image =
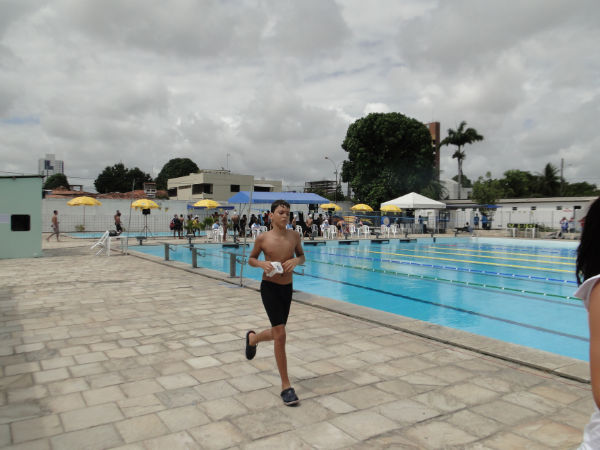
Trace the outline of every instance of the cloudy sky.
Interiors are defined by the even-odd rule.
[[[171,157],[189,157],[202,168],[228,168],[235,172],[283,180],[289,186],[301,185],[307,180],[333,178],[334,164],[346,158],[341,146],[349,123],[371,112],[398,112],[425,122],[440,121],[443,132],[464,120],[486,137],[484,141],[468,147],[463,172],[474,179],[489,170],[497,177],[510,168],[540,172],[548,161],[559,167],[563,157],[565,179],[600,184],[600,50],[600,3],[596,1],[526,0],[439,0],[193,0],[0,0],[0,173],[36,173],[38,159],[51,152],[64,161],[70,182],[90,185],[104,167],[120,162],[155,175]],[[451,148],[442,149],[442,176],[449,178],[458,172]]]

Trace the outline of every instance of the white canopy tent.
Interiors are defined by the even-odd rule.
[[[413,192],[397,198],[380,204],[380,208],[381,207],[389,205],[394,205],[399,207],[403,209],[443,209],[447,206],[443,203],[426,197]]]

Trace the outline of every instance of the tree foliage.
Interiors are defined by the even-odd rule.
[[[137,166],[132,169],[127,169],[122,162],[110,167],[106,167],[103,172],[99,174],[94,183],[96,189],[99,193],[120,192],[128,192],[132,190],[143,189],[143,183],[152,181],[150,175],[141,171]]]
[[[585,182],[569,183],[559,177],[557,168],[548,162],[541,173],[533,174],[529,172],[516,169],[509,170],[503,173],[503,177],[493,181],[497,181],[500,192],[499,198],[532,198],[566,196],[592,196],[599,195],[600,191],[597,189],[596,185]],[[475,187],[471,198],[475,198]]]
[[[474,128],[469,128],[465,129],[466,125],[466,121],[462,121],[456,130],[448,129],[448,136],[440,142],[440,146],[445,145],[455,145],[457,148],[451,157],[458,160],[458,180],[459,186],[462,186],[462,163],[466,156],[465,152],[462,149],[465,145],[480,141],[485,138],[477,132]],[[459,191],[459,199],[460,197],[460,189]]]
[[[68,178],[62,173],[58,173],[52,175],[47,178],[43,186],[44,189],[55,189],[59,187],[65,187],[67,190],[69,187]]]
[[[342,169],[342,180],[351,184],[357,201],[367,204],[378,210],[380,203],[413,191],[420,192],[434,180],[434,154],[432,150],[430,133],[425,125],[418,121],[398,113],[372,113],[356,121],[349,126],[342,147],[348,154],[348,160],[344,161]]]
[[[487,172],[485,178],[480,176],[473,186],[472,199],[477,203],[481,205],[492,205],[496,203],[498,199],[503,197],[503,192],[501,184],[498,180],[491,178],[491,173]],[[493,212],[494,211],[486,207],[480,207],[479,210],[485,213]]]
[[[465,188],[471,188],[473,185],[472,180],[470,180],[467,176],[463,174],[462,177],[462,187]],[[458,182],[458,175],[456,175],[452,177],[452,180]]]
[[[164,165],[156,179],[157,189],[166,190],[168,179],[189,175],[191,173],[196,173],[200,170],[193,161],[188,158],[175,158],[170,160]]]

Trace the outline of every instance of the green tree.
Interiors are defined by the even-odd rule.
[[[412,191],[421,192],[434,178],[434,155],[431,145],[431,136],[426,126],[417,120],[398,113],[372,113],[356,121],[349,126],[342,147],[348,154],[348,160],[344,161],[342,169],[342,180],[351,184],[357,201],[368,204],[375,209],[379,209],[380,203]]]
[[[64,187],[67,189],[69,188],[69,184],[66,176],[62,173],[58,173],[48,177],[43,185],[43,189],[55,189],[59,187]]]
[[[600,192],[595,184],[591,184],[586,182],[579,182],[575,183],[565,183],[563,190],[563,196],[596,196],[600,195]]]
[[[149,174],[145,173],[136,167],[132,169],[127,169],[122,162],[110,167],[106,167],[103,172],[99,174],[94,183],[96,189],[99,193],[118,192],[128,192],[134,189],[143,189],[143,183],[153,181]]]
[[[498,199],[502,197],[503,192],[501,184],[499,180],[493,179],[491,177],[491,173],[487,171],[485,178],[480,176],[477,181],[473,185],[473,191],[471,196],[472,200],[481,205],[492,205],[496,203]],[[494,210],[484,206],[478,209],[487,215],[493,215]]]
[[[558,169],[549,162],[544,168],[543,173],[538,176],[538,190],[542,197],[554,197],[560,195],[561,185],[561,180],[558,174]]]
[[[462,179],[462,187],[465,188],[471,188],[472,186],[472,182],[467,176],[463,174]],[[452,177],[452,180],[458,182],[458,175],[456,175]]]
[[[464,146],[484,139],[484,137],[477,132],[474,128],[469,128],[465,129],[466,122],[462,121],[456,130],[448,129],[448,136],[440,142],[440,146],[445,145],[455,145],[457,148],[452,157],[457,159],[458,163],[458,180],[459,186],[462,186],[462,163],[466,156],[466,155],[462,148]],[[459,191],[459,200],[460,198],[460,189]]]
[[[170,160],[164,165],[156,179],[157,189],[166,190],[168,179],[189,175],[191,173],[196,173],[200,170],[193,161],[188,158],[175,158]]]
[[[503,191],[503,197],[508,198],[520,198],[533,197],[537,189],[537,178],[529,172],[515,169],[504,172],[504,178],[499,180]]]

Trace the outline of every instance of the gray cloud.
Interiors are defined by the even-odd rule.
[[[439,120],[444,131],[465,120],[485,136],[485,140],[468,147],[464,170],[471,179],[491,170],[495,177],[512,168],[539,172],[548,161],[558,166],[563,157],[567,180],[600,182],[596,169],[600,162],[595,125],[600,106],[600,67],[597,60],[600,6],[591,0],[568,3],[552,0],[498,2],[414,0],[383,0],[375,6],[358,0],[214,0],[132,1],[52,0],[6,0],[0,4],[0,154],[5,172],[35,172],[38,158],[49,152],[64,160],[68,176],[94,179],[104,167],[119,162],[155,174],[172,157],[188,157],[204,168],[227,167],[237,172],[282,179],[296,187],[311,179],[333,178],[334,166],[326,155],[339,165],[346,155],[340,147],[349,123],[371,111],[397,111],[425,122]],[[451,148],[442,149],[443,175],[451,178],[457,171]]]

